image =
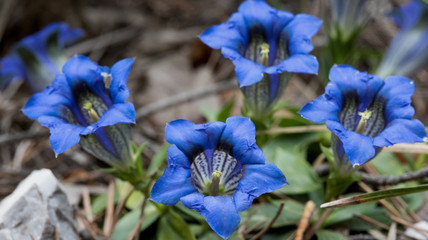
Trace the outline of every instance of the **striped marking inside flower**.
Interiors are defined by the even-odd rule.
[[[238,184],[242,177],[242,168],[240,163],[233,157],[227,153],[219,150],[215,150],[212,155],[212,159],[208,159],[207,154],[203,152],[197,156],[191,166],[191,176],[193,184],[200,193],[211,196],[224,195],[230,195],[234,193]]]

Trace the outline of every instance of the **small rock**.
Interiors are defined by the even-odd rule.
[[[423,240],[428,240],[428,238],[422,234],[418,231],[415,230],[411,228],[407,228],[405,232],[406,234],[407,235],[413,237],[414,239]],[[425,231],[427,234],[428,232],[428,222],[424,221],[417,222],[419,223],[414,224],[414,227],[418,228]]]
[[[28,239],[41,240],[54,240],[58,239],[65,240],[74,240],[79,239],[72,209],[64,192],[59,182],[49,169],[43,169],[34,171],[18,185],[14,192],[3,200],[0,205],[0,239],[5,240],[24,240]]]

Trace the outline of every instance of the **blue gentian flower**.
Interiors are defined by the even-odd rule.
[[[46,86],[50,85],[57,74],[61,72],[61,69],[67,58],[63,52],[64,47],[73,43],[80,39],[83,35],[82,29],[71,29],[66,23],[51,23],[40,31],[23,39],[15,45],[7,56],[0,60],[0,89],[5,88],[11,81],[19,79],[26,80],[32,89],[36,92],[43,90]]]
[[[292,73],[301,73],[318,74],[318,63],[315,57],[308,54],[313,48],[311,41],[312,36],[316,34],[321,26],[321,22],[318,18],[305,14],[294,15],[288,12],[277,10],[271,7],[262,0],[248,0],[241,4],[238,11],[232,15],[226,23],[210,27],[200,35],[200,39],[209,46],[215,49],[221,49],[223,55],[232,60],[240,86],[245,96],[247,104],[253,113],[251,117],[260,118],[269,113],[276,101],[281,95],[290,78]]]
[[[399,9],[396,13],[392,15],[395,22],[400,28],[400,30],[393,39],[386,53],[383,58],[378,70],[377,69],[377,74],[383,77],[391,75],[398,75],[409,76],[415,74],[428,63],[428,3],[417,0],[413,0]]]
[[[330,0],[331,20],[328,28],[330,37],[334,39],[338,39],[342,42],[348,42],[352,38],[356,36],[372,17],[375,10],[380,8],[380,6],[385,2],[380,0],[376,1],[366,0]]]
[[[422,142],[426,134],[424,126],[420,121],[413,119],[414,109],[411,105],[411,97],[414,91],[414,83],[407,78],[399,76],[391,76],[383,80],[378,76],[358,71],[350,66],[344,65],[336,65],[331,68],[329,76],[330,81],[326,88],[325,93],[302,108],[299,113],[305,118],[316,123],[327,122],[327,127],[332,133],[332,143],[333,151],[339,160],[347,158],[352,165],[361,165],[374,157],[382,147],[387,147],[399,143],[405,143]],[[336,136],[338,138],[337,145],[333,140]]]
[[[151,194],[151,199],[155,202],[167,205],[175,205],[179,200],[188,208],[196,210],[205,218],[212,229],[223,238],[228,238],[235,230],[241,221],[238,211],[244,211],[251,206],[253,199],[263,194],[277,190],[286,184],[286,179],[280,170],[272,163],[265,164],[265,157],[262,150],[255,144],[255,126],[247,117],[229,117],[225,122],[211,122],[204,124],[195,124],[186,120],[177,120],[167,123],[165,130],[165,136],[168,142],[173,144],[168,150],[168,165],[163,174],[154,185]]]
[[[135,123],[135,112],[133,104],[125,101],[129,95],[129,91],[126,85],[128,75],[134,59],[125,59],[118,62],[110,69],[106,67],[101,67],[84,56],[74,56],[63,66],[63,74],[57,75],[51,86],[45,88],[42,92],[34,94],[28,101],[23,109],[23,113],[30,118],[39,121],[41,125],[50,128],[50,142],[55,153],[60,154],[79,142],[84,149],[98,158],[119,169],[125,169],[133,163],[131,154],[130,135],[130,123]]]

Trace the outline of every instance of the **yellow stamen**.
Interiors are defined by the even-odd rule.
[[[265,43],[264,43],[259,47],[261,47],[261,51],[260,52],[262,56],[261,63],[262,65],[267,66],[268,66],[269,62],[269,44]]]
[[[369,120],[372,115],[372,112],[367,109],[363,112],[359,112],[358,115],[362,117],[361,118],[356,130],[357,133],[363,134],[367,121],[368,120]]]
[[[97,122],[99,119],[99,117],[95,110],[93,109],[92,104],[91,102],[85,102],[83,106],[84,109],[88,111],[89,116],[93,122]]]

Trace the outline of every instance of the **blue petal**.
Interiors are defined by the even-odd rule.
[[[175,145],[171,145],[167,150],[168,162],[169,165],[176,165],[180,166],[184,168],[190,168],[190,163],[186,155]]]
[[[195,124],[189,121],[180,119],[167,123],[165,129],[165,137],[168,142],[177,146],[189,159],[193,159],[198,154],[205,150],[212,150],[216,147],[221,134],[225,126],[225,124],[221,122],[211,122],[204,124]]]
[[[272,163],[268,163],[264,164],[246,165],[244,167],[244,175],[237,187],[236,191],[234,195],[234,200],[237,211],[244,211],[252,205],[253,199],[265,193],[271,192],[281,188],[287,183],[286,179],[282,172]]]
[[[183,205],[190,209],[193,209],[197,211],[204,217],[211,228],[221,237],[225,239],[231,236],[238,226],[240,222],[240,217],[235,207],[233,200],[231,196],[218,196],[214,197],[210,196],[205,197],[199,193],[195,193],[187,195],[181,198]]]
[[[196,193],[196,189],[192,186],[191,181],[190,174],[191,176],[190,170],[182,167],[178,165],[169,164],[166,168],[162,176],[157,180],[152,189],[150,198],[155,202],[160,203],[166,205],[175,205],[180,199],[182,197],[192,193]]]
[[[88,57],[82,55],[78,55],[73,57],[66,62],[63,67],[63,72],[65,75],[70,86],[73,87],[77,84],[84,82],[91,88],[96,85],[95,81],[102,81],[99,76],[98,71],[98,65],[90,60]]]
[[[226,126],[221,136],[220,142],[220,146],[226,148],[232,147],[233,155],[241,164],[260,164],[265,162],[265,156],[262,150],[256,145],[255,136],[255,127],[251,120],[248,118],[237,116],[229,117],[226,121]]]
[[[376,149],[373,145],[373,141],[370,137],[351,131],[346,130],[343,125],[338,122],[334,121],[327,121],[327,128],[334,134],[338,137],[343,144],[343,147],[348,158],[352,165],[356,164],[361,165],[369,160],[375,156]]]
[[[60,117],[62,112],[60,110],[66,106],[71,106],[70,100],[62,95],[57,93],[53,87],[46,87],[42,92],[34,94],[27,102],[22,110],[25,115],[31,119],[35,120],[42,116],[55,116]]]
[[[283,29],[282,36],[286,39],[288,39],[288,48],[290,55],[301,54],[306,54],[313,50],[313,46],[311,43],[311,39],[319,30],[321,26],[322,21],[315,17],[310,15],[304,14],[299,14],[295,16],[295,18]]]
[[[391,146],[398,143],[406,143],[423,142],[423,138],[426,137],[426,131],[424,126],[419,120],[413,119],[412,120],[408,119],[395,119],[377,136],[374,139],[374,145],[380,147],[386,147]]]
[[[422,17],[423,13],[424,5],[426,9],[427,8],[423,2],[418,0],[413,0],[402,6],[400,8],[397,12],[394,13],[390,16],[395,23],[402,29],[408,29],[412,27],[419,22],[420,18]]]
[[[50,128],[50,140],[52,148],[57,155],[62,153],[71,147],[79,143],[80,139],[80,133],[83,131],[84,127],[74,125],[70,124],[59,118],[50,116],[42,116],[37,119],[41,125]]]
[[[385,79],[385,84],[378,94],[378,98],[380,98],[386,102],[385,112],[386,120],[387,124],[393,120],[399,118],[403,118],[410,119],[414,114],[414,108],[410,105],[412,96],[415,88],[414,83],[409,79],[405,77],[399,76],[390,76]]]
[[[290,13],[282,11],[278,11],[270,6],[265,2],[261,0],[254,0],[252,1],[244,1],[240,6],[238,10],[244,17],[247,24],[247,28],[251,28],[252,26],[261,24],[263,27],[267,36],[267,39],[277,39],[278,34],[284,27],[289,21],[293,19],[294,15]]]
[[[91,125],[87,127],[86,128],[81,134],[85,135],[88,134],[95,132],[97,129],[102,127],[114,125],[120,123],[135,123],[135,111],[134,107],[132,103],[126,102],[128,103],[119,103],[115,104],[108,109],[100,118],[96,123]]]
[[[131,67],[134,62],[134,58],[129,58],[120,61],[114,64],[111,70],[112,79],[110,87],[111,97],[114,103],[123,103],[129,96],[129,91],[126,85],[127,80],[130,70]]]
[[[15,55],[11,55],[0,59],[0,90],[4,89],[6,87],[13,81],[16,79],[20,79],[23,80],[28,78],[27,72],[25,66],[25,65],[21,60],[20,58]]]
[[[287,72],[302,73],[313,74],[317,74],[318,72],[319,65],[317,60],[315,56],[311,55],[297,54],[289,57],[278,64],[277,65],[266,68],[265,72],[271,74],[281,73],[285,71]]]
[[[384,85],[384,81],[378,76],[369,74],[365,72],[360,72],[352,67],[348,65],[336,65],[331,68],[329,75],[329,79],[336,84],[341,91],[344,98],[349,94],[357,94],[359,101],[358,111],[363,112],[373,100],[376,95],[382,87]]]
[[[322,95],[316,99],[306,104],[299,112],[302,117],[311,121],[315,123],[322,123],[328,120],[339,121],[339,113],[341,109],[341,102],[342,102],[340,90],[338,89],[336,84],[330,82],[326,88],[326,93]]]
[[[248,41],[247,28],[243,18],[242,14],[238,13],[234,13],[227,22],[222,24],[210,27],[206,30],[199,36],[202,42],[215,49],[225,48],[229,48],[234,50],[238,52],[243,52],[245,46]]]
[[[242,56],[234,50],[229,48],[222,48],[222,54],[227,58],[231,59],[235,66],[235,70],[240,87],[248,86],[258,82],[262,80],[265,67]]]

